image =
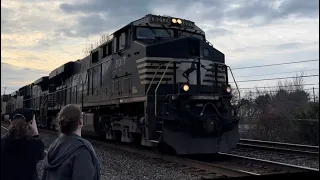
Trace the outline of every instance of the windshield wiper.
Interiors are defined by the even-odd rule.
[[[162,23],[161,25],[168,34],[170,36],[171,36],[170,32]]]
[[[149,28],[156,37],[156,31],[155,33],[154,29],[152,29],[152,27],[148,24],[150,23],[146,23]]]

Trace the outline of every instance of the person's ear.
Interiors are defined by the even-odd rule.
[[[80,118],[79,121],[79,125],[83,126],[83,118]]]

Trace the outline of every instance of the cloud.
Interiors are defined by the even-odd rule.
[[[7,87],[6,92],[9,93],[13,91],[17,90],[22,87],[33,82],[39,78],[48,74],[48,71],[35,69],[27,68],[21,68],[7,63],[1,62],[1,86],[2,88]]]
[[[311,59],[315,59],[319,57],[319,11],[319,1],[283,0],[226,0],[222,1],[202,0],[195,1],[189,0],[168,1],[144,0],[135,1],[119,0],[71,0],[67,1],[61,0],[3,0],[1,4],[1,63],[9,70],[2,73],[6,78],[3,85],[9,87],[15,87],[29,81],[38,79],[42,73],[48,75],[50,71],[67,62],[76,60],[84,57],[83,49],[89,43],[96,42],[102,34],[111,33],[127,24],[148,14],[167,15],[188,19],[194,22],[205,31],[207,39],[219,50],[225,54],[227,64],[233,67],[237,67]],[[305,63],[268,69],[250,69],[250,71],[238,71],[234,73],[238,76],[249,75],[255,73],[263,73],[273,70],[295,70],[303,68],[311,68],[318,65]],[[258,83],[247,84],[242,86],[250,86]],[[319,82],[318,79],[311,82]]]
[[[214,1],[204,0],[196,2],[191,0],[165,1],[148,0],[132,1],[121,0],[117,1],[107,0],[95,0],[78,3],[80,2],[70,3],[64,3],[60,5],[61,10],[67,14],[78,14],[77,24],[67,29],[59,29],[64,35],[72,37],[86,37],[108,31],[114,30],[123,26],[148,14],[169,15],[191,20],[197,22],[217,23],[221,21],[223,17],[223,10],[227,5],[228,0],[223,3],[219,1]]]
[[[300,0],[236,0],[214,1],[206,0],[196,1],[188,0],[184,1],[180,0],[172,2],[167,0],[163,1],[148,0],[132,1],[120,0],[116,1],[108,0],[93,0],[84,2],[64,3],[60,5],[61,10],[67,14],[75,14],[79,15],[76,25],[64,29],[60,29],[66,36],[77,37],[86,37],[108,31],[108,30],[118,28],[149,13],[174,16],[192,20],[201,26],[206,24],[217,25],[223,24],[224,20],[237,21],[246,21],[250,20],[250,25],[263,25],[281,19],[285,19],[293,16],[301,18],[308,17],[313,18],[318,16],[318,11],[319,1],[309,1],[303,2]]]
[[[252,20],[252,23],[262,25],[281,19],[290,17],[291,16],[302,18],[306,17],[310,18],[318,17],[319,11],[318,6],[319,8],[319,1],[312,1],[290,0],[281,0],[283,1],[275,0],[241,0],[237,1],[237,6],[226,12],[228,18],[235,20],[248,20],[248,19]]]

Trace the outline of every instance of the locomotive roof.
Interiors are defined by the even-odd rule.
[[[187,23],[193,25],[193,27],[186,27],[170,26],[170,28],[185,30],[192,30],[197,31],[197,33],[205,35],[205,32],[200,28],[192,21],[184,19],[177,17],[169,16],[165,16],[150,14],[148,14],[136,20],[132,21],[124,26],[123,26],[108,36],[110,36],[110,39],[105,42],[101,44],[97,47],[91,50],[93,51],[90,52],[93,52],[97,50],[99,48],[113,40],[114,35],[118,33],[125,28],[132,25],[137,26],[147,26],[152,23],[152,27],[169,28],[169,26],[164,26],[167,25],[169,24],[164,24],[160,22],[158,23],[151,22],[151,17],[169,20],[170,23],[171,21],[171,19],[179,19],[183,21],[184,22],[189,22]]]
[[[189,23],[194,25],[194,29],[198,30],[199,33],[204,34],[204,31],[200,29],[197,25],[193,24],[195,23],[189,20],[185,19],[183,19],[178,17],[168,16],[167,15],[165,16],[150,14],[148,14],[138,19],[133,21],[122,27],[110,35],[113,35],[120,31],[124,28],[131,25],[145,25],[146,23],[150,23],[150,17],[164,18],[168,18],[168,21],[169,19],[171,23],[171,19],[175,18],[176,19],[182,19],[180,20],[185,21],[189,22]],[[160,22],[159,25],[161,27],[162,27]]]
[[[49,76],[44,76],[40,78],[35,81],[34,84],[37,84],[35,85],[40,84],[48,80]]]
[[[70,61],[66,63],[57,68],[50,72],[49,77],[49,79],[51,79],[56,76],[62,74],[67,72],[65,71],[70,71],[72,68],[72,64],[73,66],[74,61]]]

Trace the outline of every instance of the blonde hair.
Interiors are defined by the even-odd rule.
[[[66,105],[64,108],[63,107],[59,113],[58,117],[58,121],[59,127],[60,132],[66,134],[74,132],[78,127],[79,124],[81,124],[82,112],[79,106],[74,104],[68,104],[70,105]]]
[[[18,140],[27,137],[31,137],[31,129],[30,131],[29,126],[30,124],[23,119],[22,118],[19,118],[12,120],[8,128],[8,133],[9,137],[13,138],[14,140]]]

